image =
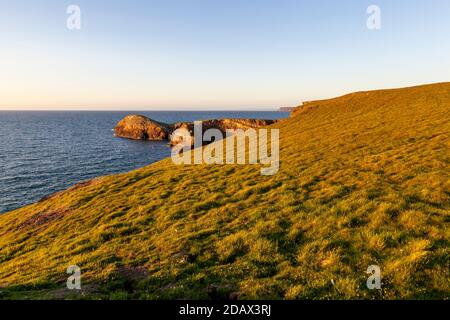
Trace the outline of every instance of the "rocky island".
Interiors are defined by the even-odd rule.
[[[180,122],[172,124],[162,123],[141,115],[128,115],[118,123],[114,129],[115,136],[123,138],[138,140],[149,140],[162,141],[166,140],[171,144],[175,144],[179,141],[177,136],[171,135],[174,131],[180,128],[185,128],[193,135],[194,122]],[[213,120],[206,120],[202,122],[202,130],[205,131],[209,129],[219,129],[224,135],[227,129],[239,129],[246,130],[252,128],[258,128],[276,123],[279,120],[255,119],[217,119]]]

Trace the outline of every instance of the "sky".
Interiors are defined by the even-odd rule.
[[[229,0],[16,0],[0,0],[0,109],[52,110],[57,109],[110,110],[267,109],[300,105],[302,101],[328,98],[355,91],[409,86],[428,83],[450,81],[450,1],[445,0]],[[69,15],[66,11],[69,5],[77,5],[81,10],[81,30],[69,30],[66,24]],[[367,27],[369,5],[376,5],[380,8],[381,28],[373,31]]]

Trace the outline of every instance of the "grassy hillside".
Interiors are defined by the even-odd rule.
[[[444,298],[450,296],[450,82],[411,88],[356,93],[330,100],[311,102],[297,109],[294,116],[273,126],[280,129],[281,167],[275,176],[260,176],[259,165],[176,166],[168,159],[129,173],[99,178],[22,209],[0,216],[0,298],[66,298],[83,296],[87,298],[145,298],[149,299],[196,298],[236,295],[241,299],[264,298],[286,299],[365,298]],[[75,264],[82,268],[83,291],[78,294],[65,290],[66,268]],[[381,266],[383,289],[373,291],[366,289],[367,267],[374,264]]]

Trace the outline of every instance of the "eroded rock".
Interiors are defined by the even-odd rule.
[[[128,115],[118,123],[114,129],[116,137],[119,137],[137,140],[167,140],[171,131],[170,126],[167,124],[155,121],[144,116],[138,115]]]
[[[118,123],[114,130],[117,137],[141,140],[168,140],[171,145],[175,145],[186,139],[184,137],[174,134],[173,133],[178,129],[186,129],[193,138],[194,134],[194,122],[180,122],[173,124],[162,123],[140,115],[129,115]],[[209,129],[219,129],[224,137],[227,130],[236,130],[238,129],[245,130],[253,128],[254,129],[273,124],[278,120],[251,119],[214,119],[202,121],[202,134]]]

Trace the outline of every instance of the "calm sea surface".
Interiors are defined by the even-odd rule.
[[[114,137],[112,130],[118,121],[131,112],[18,112],[0,111],[0,214],[37,201],[45,196],[67,188],[81,181],[104,175],[130,171],[170,156],[170,150],[166,142],[134,141]],[[288,113],[276,112],[155,112],[140,112],[138,113],[159,121],[170,123],[181,121],[189,121],[218,118],[249,118],[276,119],[288,117]]]

